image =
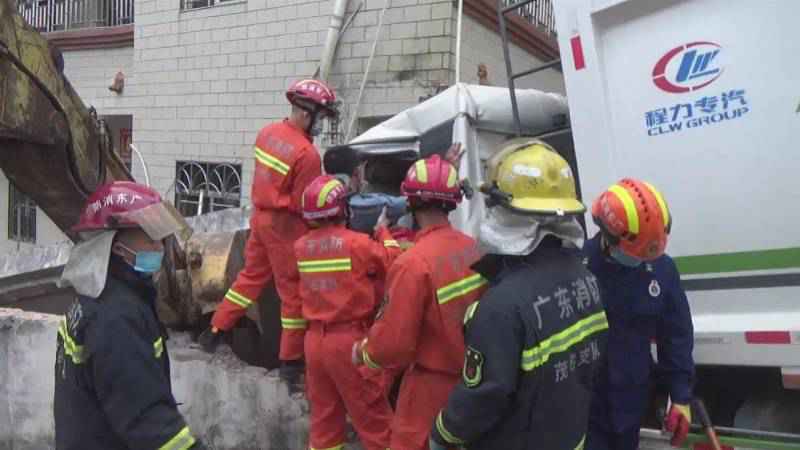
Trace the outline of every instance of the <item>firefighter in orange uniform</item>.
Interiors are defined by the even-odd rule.
[[[445,404],[451,390],[460,378],[464,358],[463,319],[467,308],[485,290],[486,280],[469,268],[480,257],[475,240],[452,228],[447,215],[462,200],[462,190],[455,168],[437,155],[412,164],[402,185],[402,193],[408,197],[408,205],[420,229],[416,235],[414,246],[398,257],[390,269],[387,280],[387,301],[382,312],[365,339],[354,343],[352,357],[355,364],[364,364],[373,369],[387,368],[394,369],[406,367],[392,424],[391,450],[428,450],[428,433],[438,412]]]
[[[273,277],[281,300],[281,314],[282,332],[279,357],[283,363],[282,374],[291,381],[296,381],[300,373],[303,354],[303,342],[306,323],[301,313],[301,303],[298,291],[299,275],[296,267],[293,244],[308,230],[301,216],[301,199],[303,191],[321,172],[321,158],[311,139],[321,131],[324,118],[336,115],[334,92],[323,82],[316,80],[301,80],[291,86],[285,95],[292,106],[291,116],[281,122],[268,125],[259,132],[255,145],[255,172],[251,195],[254,208],[250,225],[251,232],[245,248],[245,266],[218,307],[212,319],[212,327],[199,339],[207,351],[213,351],[219,341],[219,332],[231,329],[259,297],[264,287]]]
[[[353,367],[349,357],[353,342],[363,338],[379,304],[375,294],[374,281],[385,276],[389,264],[402,251],[385,226],[387,220],[379,221],[375,228],[375,241],[366,234],[347,229],[345,224],[347,187],[333,176],[323,175],[312,182],[303,193],[303,216],[312,229],[294,245],[300,277],[300,292],[303,316],[309,325],[305,338],[306,386],[311,412],[310,449],[342,449],[346,439],[346,414],[351,417],[354,427],[366,450],[383,450],[388,447],[392,412],[381,384],[380,374],[365,368]]]

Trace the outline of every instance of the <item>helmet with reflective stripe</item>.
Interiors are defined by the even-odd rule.
[[[314,112],[320,109],[324,110],[327,114],[333,116],[337,115],[336,102],[336,96],[333,90],[327,84],[322,81],[313,79],[304,79],[296,82],[287,90],[286,95],[288,101],[292,104],[304,109]]]
[[[158,192],[149,187],[131,181],[114,181],[98,187],[94,193],[90,195],[84,208],[79,221],[71,230],[77,232],[86,232],[130,228],[142,228],[153,240],[160,240],[170,235],[190,228],[177,211],[169,204],[163,201]]]
[[[458,179],[458,174],[455,168],[438,154],[424,159],[420,159],[411,165],[401,186],[402,194],[406,196],[412,209],[421,203],[434,203],[438,202],[446,208],[454,208],[462,199],[462,189]]]
[[[671,229],[671,215],[663,195],[651,184],[636,179],[626,178],[613,185],[596,199],[592,207],[592,218],[606,238],[609,244],[618,248],[627,255],[642,260],[652,260],[662,255],[666,249],[668,235]]]
[[[342,217],[346,216],[346,199],[348,192],[344,184],[338,179],[329,175],[323,175],[318,177],[309,184],[303,192],[302,201],[302,213],[305,220],[312,221],[322,219],[328,219]]]
[[[489,197],[487,206],[500,205],[516,213],[548,215],[573,215],[582,214],[586,208],[577,198],[575,180],[571,169],[566,160],[547,144],[536,139],[523,138],[510,141],[504,144],[500,151],[491,158],[488,165],[488,183],[481,187],[481,191]]]

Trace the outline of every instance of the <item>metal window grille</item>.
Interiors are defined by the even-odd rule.
[[[229,208],[238,208],[241,203],[241,180],[242,168],[241,164],[215,163],[192,161],[176,161],[175,204],[178,210],[185,216],[192,216]]]
[[[40,32],[50,32],[74,29],[115,26],[132,24],[134,20],[134,0],[18,0],[17,5],[19,14],[33,27]]]
[[[27,196],[16,188],[13,184],[9,184],[9,200],[8,223],[8,238],[13,241],[35,243],[36,241],[36,222],[37,208],[35,203]]]
[[[181,0],[181,10],[188,10],[208,7],[232,1],[233,0]]]
[[[555,21],[552,0],[537,0],[523,5],[516,9],[516,14],[549,35],[555,37],[556,33]],[[503,6],[508,6],[519,2],[519,0],[502,0]]]

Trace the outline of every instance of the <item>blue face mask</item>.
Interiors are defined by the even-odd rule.
[[[152,274],[161,269],[164,253],[163,251],[140,251],[135,253],[135,261],[134,270],[141,273]]]
[[[626,254],[617,247],[610,247],[609,252],[610,256],[618,263],[624,266],[632,268],[638,267],[642,262],[642,261],[634,257],[630,256]]]

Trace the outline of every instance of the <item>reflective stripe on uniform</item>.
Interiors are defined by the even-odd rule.
[[[397,240],[384,240],[383,243],[384,247],[388,248],[391,247],[395,247],[399,248],[400,246]]]
[[[327,448],[320,448],[310,447],[310,450],[343,450],[344,448],[344,444],[340,444],[335,446]]]
[[[80,364],[86,361],[86,357],[84,348],[82,345],[78,345],[68,333],[66,319],[61,322],[58,332],[62,339],[62,341],[66,354],[70,357],[74,364]]]
[[[437,289],[436,293],[438,302],[440,304],[444,304],[456,298],[467,294],[478,289],[487,283],[486,279],[479,274],[475,274],[450,284],[444,287]]]
[[[366,342],[362,347],[362,358],[366,366],[372,369],[376,370],[381,369],[381,366],[372,360],[368,353],[366,349]]]
[[[633,198],[628,191],[624,187],[617,184],[610,187],[609,191],[613,192],[623,205],[626,214],[628,226],[628,232],[632,234],[638,234],[639,230],[639,219],[637,210]]]
[[[465,326],[473,317],[479,305],[479,301],[476,301],[471,304],[470,304],[465,312],[463,322]]]
[[[447,187],[450,188],[455,187],[456,184],[458,180],[458,176],[457,171],[453,168],[451,166],[449,173],[447,183]]]
[[[457,445],[461,445],[466,442],[456,437],[449,432],[445,427],[443,421],[443,415],[441,411],[437,416],[435,424],[437,430],[444,440],[451,444]]]
[[[164,338],[160,337],[153,343],[155,357],[160,358],[163,353],[164,349],[163,343],[163,339]]]
[[[341,258],[339,259],[327,259],[303,261],[298,261],[299,272],[304,273],[329,272],[346,272],[351,270],[351,258]]]
[[[229,289],[226,294],[225,298],[232,303],[237,305],[244,309],[248,308],[252,305],[253,301],[244,296],[232,289]]]
[[[662,216],[665,227],[670,221],[668,208],[664,199],[660,192],[652,185],[650,183],[644,182],[644,183],[650,190],[656,199],[662,212]]]
[[[582,341],[587,337],[593,334],[608,329],[608,324],[605,312],[598,312],[581,320],[564,330],[542,341],[534,347],[523,351],[521,362],[522,369],[526,371],[530,371],[545,364],[553,354],[563,352]]]
[[[270,155],[263,150],[257,146],[254,147],[255,153],[255,157],[257,161],[266,166],[270,168],[284,176],[288,174],[290,168],[287,164],[271,155]]]
[[[328,194],[336,187],[342,183],[339,180],[335,179],[329,181],[323,186],[318,195],[317,203],[317,207],[321,208],[325,205],[327,198]]]
[[[189,429],[187,425],[169,441],[158,449],[161,450],[187,450],[196,443],[195,439],[191,434]]]
[[[425,160],[418,160],[415,164],[415,168],[417,180],[422,183],[426,183],[428,180],[427,166]]]
[[[585,443],[586,435],[584,435],[581,440],[575,448],[574,450],[583,450],[585,445]]]
[[[282,328],[287,329],[305,329],[307,326],[307,320],[300,318],[301,319],[295,318],[291,318],[281,317]]]

